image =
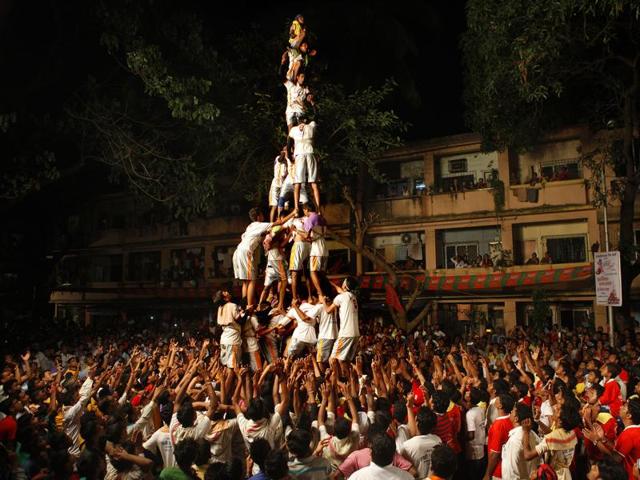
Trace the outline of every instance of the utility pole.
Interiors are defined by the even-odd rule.
[[[608,202],[608,197],[606,179],[605,163],[603,158],[601,171],[603,190],[603,198],[604,214],[603,218],[604,222],[605,246],[605,251],[609,253],[609,244],[608,221],[608,214],[607,210]],[[613,308],[610,304],[607,308],[607,312],[610,336],[609,334],[610,346],[614,347],[615,343],[614,336]]]

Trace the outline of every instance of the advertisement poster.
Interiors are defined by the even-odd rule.
[[[594,261],[597,305],[609,306],[622,306],[620,252],[616,251],[608,252],[595,253]]]

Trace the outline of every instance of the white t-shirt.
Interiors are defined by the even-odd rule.
[[[539,465],[540,461],[539,458],[529,461],[524,460],[523,445],[524,432],[521,425],[512,429],[509,433],[509,438],[502,448],[502,480],[528,480]],[[540,441],[539,437],[533,432],[530,432],[530,447],[535,447]]]
[[[356,297],[350,292],[346,291],[339,294],[334,298],[333,303],[339,307],[340,326],[338,336],[341,337],[360,337],[358,318],[358,306]]]
[[[247,227],[245,231],[242,235],[240,244],[238,245],[238,249],[242,249],[246,251],[253,252],[260,244],[262,235],[273,225],[267,222],[252,222]]]
[[[466,414],[467,432],[474,432],[474,436],[473,440],[467,441],[465,448],[465,455],[468,460],[481,460],[484,456],[484,449],[486,441],[486,419],[485,410],[477,406],[473,406]]]
[[[304,113],[305,109],[305,104],[306,98],[309,93],[308,87],[295,84],[289,80],[288,80],[283,84],[287,90],[287,104],[286,113],[290,114],[293,113]]]
[[[261,438],[267,440],[272,448],[281,448],[284,444],[284,436],[282,420],[279,414],[276,412],[268,419],[262,419],[258,421],[249,420],[241,412],[237,417],[238,426],[248,448],[254,439]]]
[[[322,305],[314,305],[304,302],[299,307],[300,311],[313,320],[310,324],[301,319],[297,311],[292,307],[287,314],[288,317],[297,321],[297,325],[292,334],[292,338],[308,343],[316,343],[317,339],[316,335],[315,326],[320,315],[320,309],[323,309]]]
[[[288,166],[287,161],[281,162],[279,161],[280,157],[279,155],[275,157],[274,166],[274,173],[272,185],[276,187],[281,187],[283,182],[287,175],[288,171]]]
[[[173,413],[171,420],[169,430],[170,430],[171,440],[174,446],[181,441],[188,438],[196,440],[203,438],[208,434],[211,428],[211,421],[205,414],[198,412],[193,426],[189,427],[185,427],[177,420],[177,413]]]
[[[324,308],[320,308],[319,323],[319,327],[318,338],[323,339],[336,339],[338,331],[336,316],[335,312],[327,313]]]
[[[554,414],[553,408],[549,400],[546,400],[541,404],[540,421],[549,428],[551,425],[551,419]]]
[[[315,121],[306,124],[302,124],[302,130],[299,126],[293,127],[289,133],[289,136],[294,139],[294,156],[310,154],[314,154],[313,143],[316,125]]]
[[[431,462],[431,455],[435,446],[442,444],[441,440],[437,435],[431,434],[419,435],[405,441],[400,454],[412,462],[412,463],[417,470],[419,478],[425,478],[429,473]]]
[[[322,257],[323,256],[328,256],[328,252],[326,246],[325,236],[326,232],[326,225],[315,225],[311,231],[312,235],[312,242],[311,247],[310,256]]]
[[[384,467],[381,467],[372,462],[368,466],[354,472],[349,478],[351,480],[413,480],[413,476],[405,471],[392,465],[388,465]]]
[[[400,424],[397,429],[395,442],[396,444],[396,451],[400,455],[405,442],[411,438],[411,434],[406,424]]]
[[[163,467],[166,468],[176,466],[173,444],[171,442],[171,436],[168,429],[162,427],[154,432],[148,440],[143,443],[143,448],[155,454],[159,453],[163,461]]]
[[[218,308],[218,315],[217,319],[218,325],[222,326],[223,329],[220,340],[220,344],[231,345],[239,345],[241,342],[241,328],[239,324],[236,320],[238,320],[240,316],[240,311],[238,306],[231,302],[229,302]]]

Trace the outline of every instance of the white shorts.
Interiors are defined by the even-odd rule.
[[[341,361],[347,361],[351,362],[355,356],[359,337],[339,337],[335,343],[334,343],[331,355],[331,358],[335,358]]]
[[[289,347],[287,353],[287,357],[293,357],[307,352],[308,351],[312,351],[315,345],[312,343],[308,343],[297,339],[292,337],[290,341]]]
[[[220,344],[220,361],[223,365],[233,369],[238,366],[238,362],[240,351],[240,345]]]
[[[237,248],[234,253],[232,260],[234,272],[234,277],[239,280],[252,280],[256,278],[258,274],[258,265],[259,257],[256,253],[258,251],[248,252],[243,249]]]
[[[327,339],[319,338],[317,345],[317,357],[316,359],[318,363],[326,362],[330,359],[334,343],[335,343],[335,339]]]
[[[316,183],[317,179],[317,162],[314,154],[295,155],[295,169],[293,183]]]
[[[278,200],[280,196],[281,187],[275,185],[275,182],[272,181],[269,193],[269,206],[272,207],[277,207],[278,205]]]
[[[280,281],[280,272],[278,266],[268,264],[265,273],[265,278],[264,287],[268,287],[277,282]],[[285,270],[286,273],[286,266],[282,266]]]
[[[285,207],[286,196],[290,195],[293,196],[294,188],[293,182],[290,177],[287,177],[284,182],[280,190],[280,199],[278,205],[280,207]],[[299,200],[301,204],[308,203],[309,199],[307,194],[306,185],[302,183],[300,190],[300,196]]]
[[[289,266],[289,270],[294,271],[298,271],[303,270],[305,263],[309,257],[311,245],[309,242],[304,242],[296,241],[293,245],[291,250]]]
[[[243,340],[243,350],[250,353],[253,352],[257,352],[260,350],[258,341],[256,337],[245,337]]]
[[[298,123],[299,119],[303,116],[302,112],[293,111],[289,111],[287,110],[285,115],[286,117],[286,122],[287,126],[290,126]]]
[[[327,267],[328,261],[328,256],[310,256],[310,272],[325,272]]]

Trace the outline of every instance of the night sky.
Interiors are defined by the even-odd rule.
[[[393,2],[383,1],[261,2],[236,0],[226,2],[179,2],[202,17],[208,31],[215,40],[252,24],[269,31],[286,31],[287,24],[296,13],[303,13],[311,30],[317,39],[318,60],[327,66],[326,75],[352,88],[381,84],[384,79],[392,77],[400,84],[400,91],[393,108],[413,126],[407,134],[407,139],[421,139],[464,131],[462,104],[462,72],[458,38],[464,28],[464,2],[399,0]],[[98,28],[91,14],[93,1],[66,0],[62,1],[8,0],[0,3],[0,68],[2,72],[2,111],[55,112],[69,100],[89,75],[102,79],[113,67],[113,61],[99,44]]]

